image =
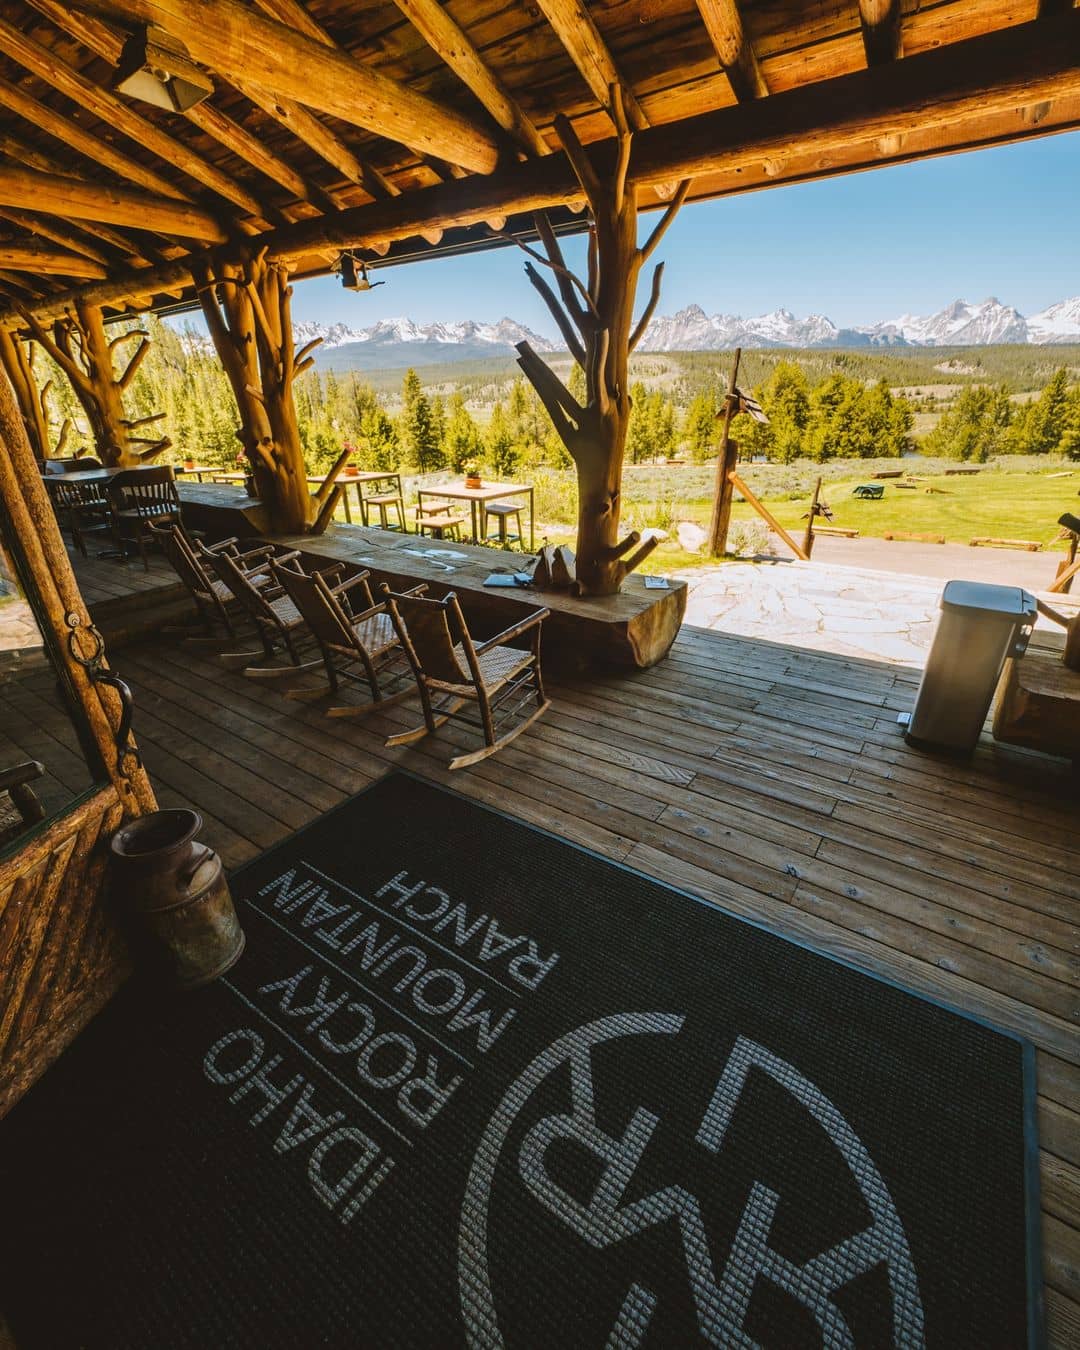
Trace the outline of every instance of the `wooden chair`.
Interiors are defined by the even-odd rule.
[[[300,558],[299,551],[280,552],[276,545],[268,544],[242,554],[234,555],[228,551],[214,552],[198,543],[196,549],[203,562],[215,571],[218,577],[253,623],[262,644],[263,654],[270,661],[282,648],[289,659],[290,665],[259,666],[250,664],[260,656],[257,652],[221,654],[220,660],[228,667],[241,669],[246,676],[253,678],[278,678],[317,668],[320,660],[302,661],[301,639],[307,627],[305,619],[281,586],[270,577],[264,585],[256,580],[264,568],[269,570],[271,558],[282,564]]]
[[[44,775],[44,766],[38,761],[28,761],[0,771],[0,848],[10,842],[31,826],[44,818],[44,809],[30,783]]]
[[[424,714],[424,725],[388,738],[387,746],[410,744],[439,729],[469,701],[477,703],[485,747],[453,758],[448,767],[453,770],[479,763],[516,738],[551,706],[544,690],[540,665],[541,624],[550,611],[545,608],[533,611],[527,618],[478,645],[474,645],[455,593],[451,592],[441,601],[410,594],[393,593],[383,585],[389,614],[414,672]],[[528,634],[531,643],[527,651],[507,644]],[[531,712],[521,712],[532,699],[536,705]]]
[[[44,480],[53,507],[62,525],[66,524],[73,543],[84,557],[88,556],[86,537],[88,533],[106,533],[112,531],[112,515],[110,501],[101,483],[88,482],[78,483],[67,481],[63,474],[54,474]]]
[[[247,571],[253,586],[265,585],[271,578],[266,568],[249,567],[236,538],[230,538],[213,545],[204,545],[200,552],[195,542],[179,524],[150,524],[151,536],[160,544],[166,558],[193,599],[200,620],[209,639],[216,641],[215,624],[220,624],[226,637],[234,639],[238,637],[234,616],[239,604],[232,592],[215,574],[210,558],[226,551]]]
[[[385,695],[381,681],[409,676],[410,667],[384,603],[376,604],[370,590],[368,570],[340,580],[341,566],[307,574],[290,561],[271,560],[272,575],[306,621],[320,649],[331,692],[338,693],[342,678],[367,683],[372,700],[362,705],[328,707],[325,715],[335,717],[360,715],[377,708],[388,706],[416,693],[412,679],[407,679],[407,687]],[[292,690],[290,697],[321,697],[327,690]],[[412,595],[424,592],[425,585],[408,592]]]
[[[461,514],[455,514],[451,506],[445,503],[415,507],[415,524],[417,532],[421,536],[429,532],[434,539],[441,540],[449,538],[460,542],[462,528],[466,523],[466,517]]]
[[[172,465],[164,465],[132,470],[118,474],[110,481],[108,490],[111,503],[113,528],[118,545],[125,557],[129,555],[129,545],[134,544],[148,572],[149,566],[146,549],[147,541],[153,542],[150,525],[179,524],[183,518]]]

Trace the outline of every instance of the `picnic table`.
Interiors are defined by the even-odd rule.
[[[489,503],[505,498],[527,495],[529,504],[530,552],[535,549],[534,486],[530,484],[496,483],[485,483],[478,487],[470,487],[462,480],[437,487],[418,490],[418,502],[420,513],[424,514],[423,504],[425,497],[466,501],[470,505],[471,525],[471,542],[475,544],[486,534],[486,508]]]

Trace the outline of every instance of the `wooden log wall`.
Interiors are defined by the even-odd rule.
[[[117,988],[129,969],[124,943],[107,901],[105,879],[108,839],[123,819],[155,809],[156,803],[148,778],[135,757],[118,758],[116,740],[121,708],[116,693],[98,684],[77,657],[92,653],[97,639],[78,587],[10,386],[0,378],[0,528],[37,617],[58,674],[83,716],[85,745],[99,756],[101,785],[0,860],[0,1114],[4,1113],[46,1068]]]

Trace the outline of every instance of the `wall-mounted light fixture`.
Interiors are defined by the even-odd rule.
[[[371,282],[368,276],[366,263],[350,252],[344,252],[340,255],[338,269],[340,273],[343,287],[355,291],[366,291],[387,283],[383,282]]]
[[[184,112],[205,99],[213,92],[213,84],[203,70],[191,60],[183,43],[165,31],[149,24],[128,38],[122,50],[117,71],[111,84],[115,90],[168,111]]]

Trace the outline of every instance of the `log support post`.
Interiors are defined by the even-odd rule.
[[[326,529],[342,489],[335,479],[351,453],[345,448],[324,482],[313,495],[309,490],[293,394],[294,379],[312,366],[318,338],[297,352],[294,347],[291,317],[291,289],[285,264],[268,261],[265,249],[235,259],[206,261],[194,277],[208,328],[235,395],[240,423],[236,433],[255,480],[257,494],[266,514],[266,528],[277,534],[320,533]]]
[[[49,411],[49,396],[52,386],[51,378],[39,387],[34,369],[34,358],[37,348],[31,343],[24,343],[17,334],[7,330],[0,330],[0,362],[13,388],[28,440],[35,457],[39,462],[63,455],[71,429],[70,419],[64,419],[55,446],[51,438]]]
[[[518,345],[518,363],[546,408],[577,469],[579,502],[575,586],[580,595],[606,595],[618,592],[625,576],[641,563],[657,544],[655,539],[642,540],[635,531],[619,539],[622,470],[631,405],[628,374],[629,356],[644,334],[659,301],[663,263],[654,269],[649,300],[635,323],[634,310],[638,277],[684,200],[689,184],[683,182],[645,244],[637,245],[638,211],[633,183],[628,181],[632,135],[619,85],[610,86],[610,111],[618,132],[616,154],[609,170],[601,173],[565,117],[556,118],[555,128],[586,200],[591,218],[587,279],[583,281],[569,270],[546,214],[535,217],[543,252],[520,245],[553,276],[553,284],[529,261],[526,273],[552,314],[573,357],[584,373],[586,399],[582,405],[526,341]]]
[[[154,418],[128,419],[125,415],[123,397],[151,346],[149,335],[143,330],[126,330],[110,339],[106,333],[101,306],[79,300],[64,318],[55,321],[50,334],[30,311],[19,310],[33,337],[65,374],[87,417],[98,459],[107,467],[131,467],[151,460],[172,444],[168,437],[141,436],[137,430]],[[118,372],[114,360],[118,350],[137,338],[138,344]]]
[[[723,421],[720,450],[718,454],[713,507],[710,523],[708,550],[710,556],[717,557],[726,553],[731,511],[733,485],[732,481],[738,459],[738,445],[730,438],[730,426],[738,406],[738,396],[736,386],[741,356],[741,348],[736,348],[724,408],[721,414]]]

